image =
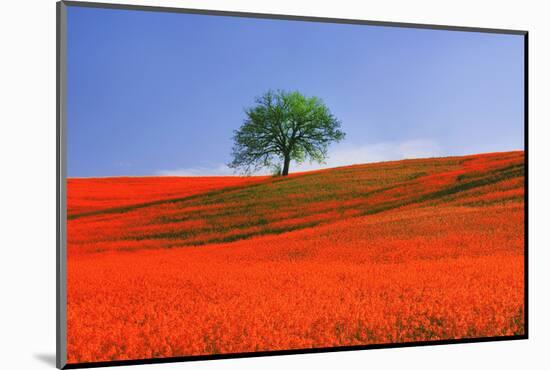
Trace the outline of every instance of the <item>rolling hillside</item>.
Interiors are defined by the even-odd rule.
[[[211,178],[202,189],[194,178],[175,178],[161,180],[169,190],[160,190],[157,178],[139,178],[124,186],[124,200],[96,197],[91,203],[78,198],[100,180],[78,180],[78,193],[71,188],[76,184],[69,179],[68,264],[68,362],[79,362],[318,347],[324,347],[522,334],[524,326],[523,286],[524,210],[524,155],[523,151],[457,157],[420,159],[359,165],[296,174],[283,178]],[[95,194],[110,194],[106,186]]]
[[[348,218],[398,211],[407,208],[462,206],[467,207],[521,203],[523,199],[523,151],[473,156],[411,160],[351,166],[294,175],[288,178],[216,178],[211,178],[206,182],[200,178],[136,178],[131,185],[125,180],[109,179],[109,184],[116,189],[111,194],[108,187],[100,188],[106,199],[104,207],[89,208],[84,212],[77,212],[82,202],[69,200],[69,241],[72,251],[100,251],[111,249],[167,248],[229,242],[269,234],[277,234],[325,224]],[[88,188],[97,190],[97,179],[83,180],[76,184],[69,181],[69,194],[75,192],[71,187],[78,187],[79,194],[88,194],[84,182],[89,181]],[[117,199],[117,186],[125,188],[125,195]],[[158,190],[151,196],[151,189],[164,189],[165,198],[158,198],[162,193]]]

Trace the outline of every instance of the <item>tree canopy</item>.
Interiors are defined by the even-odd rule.
[[[314,97],[307,97],[296,91],[290,92],[280,91],[269,91],[256,99],[256,105],[245,110],[246,118],[240,128],[234,131],[234,144],[232,152],[233,161],[227,165],[248,174],[254,172],[263,167],[278,168],[283,176],[288,175],[291,159],[300,164],[306,160],[323,163],[327,155],[328,144],[344,140],[345,134],[341,129],[341,123],[330,111],[320,98]]]

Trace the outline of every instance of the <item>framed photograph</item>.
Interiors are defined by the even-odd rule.
[[[527,31],[215,11],[65,1],[57,4],[58,47],[57,94],[58,130],[57,367],[72,368],[519,339],[528,338],[527,223]]]

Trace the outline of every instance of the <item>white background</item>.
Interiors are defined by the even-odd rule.
[[[55,49],[55,0],[12,0],[3,2],[0,26],[1,47],[0,160],[0,282],[1,286],[0,321],[0,368],[15,369],[53,368],[55,349]],[[501,369],[548,368],[550,347],[550,290],[548,286],[550,265],[549,225],[545,217],[549,201],[548,146],[550,96],[548,89],[550,62],[550,23],[544,1],[471,0],[406,0],[364,1],[342,0],[322,2],[318,0],[252,0],[140,1],[136,0],[129,3],[138,4],[329,17],[530,30],[530,50],[530,156],[530,229],[530,340],[519,341],[315,354],[142,366],[141,369],[300,369],[309,367],[358,369],[368,367],[375,368],[440,369],[497,368]]]

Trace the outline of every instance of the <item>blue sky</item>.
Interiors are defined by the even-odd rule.
[[[75,7],[68,7],[68,81],[67,112],[68,177],[175,175],[229,175],[234,173],[224,165],[231,160],[232,135],[245,119],[243,109],[253,104],[255,97],[270,89],[298,90],[306,95],[320,97],[340,120],[347,136],[345,141],[331,146],[326,164],[291,165],[291,171],[406,158],[455,155],[523,149],[523,36],[434,30],[242,18]]]

